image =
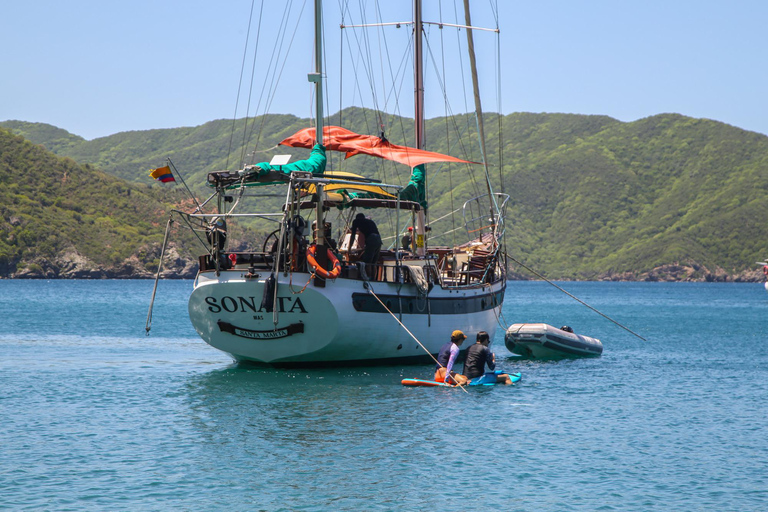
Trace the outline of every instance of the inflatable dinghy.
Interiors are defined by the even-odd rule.
[[[551,359],[600,356],[603,350],[603,345],[599,339],[576,334],[567,325],[559,329],[550,325],[542,323],[518,323],[510,326],[507,330],[505,336],[505,344],[508,350],[521,356],[532,359]]]
[[[401,384],[405,386],[418,387],[442,387],[453,388],[458,386],[443,383],[432,380],[412,379],[402,379]],[[497,369],[495,372],[487,373],[481,377],[472,380],[468,385],[471,386],[489,386],[497,384],[495,377],[497,374],[506,373]],[[510,373],[509,375],[513,384],[521,380],[521,373]]]

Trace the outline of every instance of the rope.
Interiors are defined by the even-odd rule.
[[[148,336],[151,328],[153,307],[160,274],[162,268],[162,264],[170,230],[173,223],[172,213],[168,220],[163,243],[159,262],[152,294],[152,296],[148,312],[145,328],[147,337]]]
[[[290,272],[289,277],[289,288],[291,293],[295,295],[296,295],[300,294],[304,292],[308,285],[315,277],[315,273],[313,272],[310,276],[307,282],[300,291],[296,292],[294,291],[292,283],[292,278],[293,272]]]
[[[572,298],[615,324],[625,330],[644,341],[648,340],[627,327],[616,321],[565,290],[537,272],[508,254],[506,254],[508,258],[543,280],[555,287],[559,290]]]
[[[367,287],[370,294],[374,296],[381,305],[398,323],[418,344],[435,362],[439,367],[444,367],[415,336],[397,317],[381,300],[375,293],[369,283]],[[466,392],[468,391],[457,381],[457,385],[461,388]]]

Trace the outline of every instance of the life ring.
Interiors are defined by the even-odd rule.
[[[764,266],[763,267],[763,271],[764,275],[768,276],[768,265]]]
[[[329,247],[327,250],[327,254],[328,260],[332,263],[333,268],[330,272],[318,264],[316,257],[316,244],[311,244],[307,249],[306,253],[307,263],[316,270],[313,271],[322,278],[327,279],[335,279],[339,277],[341,272],[341,265],[335,255]]]

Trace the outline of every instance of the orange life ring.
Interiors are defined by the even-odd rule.
[[[765,276],[766,274],[768,277],[768,266],[763,266],[763,271]]]
[[[315,269],[314,272],[321,277],[325,279],[335,279],[339,277],[341,272],[341,264],[329,247],[327,250],[327,254],[328,260],[332,263],[333,268],[330,272],[318,264],[316,257],[316,244],[311,244],[307,249],[306,253],[307,263]]]

